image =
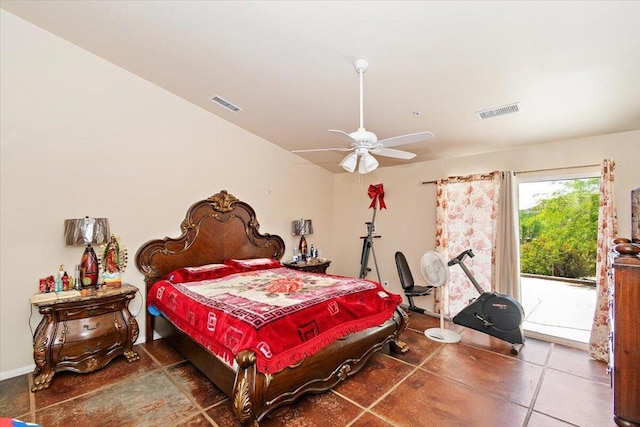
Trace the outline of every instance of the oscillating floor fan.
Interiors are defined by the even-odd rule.
[[[435,288],[440,287],[445,285],[449,277],[449,272],[447,264],[439,253],[432,251],[428,251],[422,257],[420,263],[420,269],[427,284]],[[444,317],[443,310],[441,307],[440,312],[440,328],[433,328],[427,329],[424,333],[426,337],[432,340],[443,343],[454,343],[459,342],[461,338],[458,333],[444,328]]]

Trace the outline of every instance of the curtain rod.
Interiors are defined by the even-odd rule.
[[[599,164],[592,164],[588,165],[577,166],[563,167],[553,168],[541,169],[531,170],[519,171],[513,172],[516,174],[544,172],[556,171],[561,170],[578,169],[590,167],[596,167],[601,165]],[[432,180],[430,181],[423,181],[419,183],[422,185],[433,184],[437,183],[437,180]]]
[[[514,172],[517,174],[530,173],[544,172],[555,171],[563,170],[578,169],[590,167],[594,167],[601,166],[600,164],[591,164],[590,165],[574,166],[566,167],[550,168],[544,169],[530,170],[522,171],[518,171]]]
[[[458,182],[465,182],[474,180],[474,176],[477,177],[476,180],[489,180],[493,178],[493,173],[488,173],[490,174],[472,174],[467,176],[461,177],[449,177],[442,180],[450,180],[452,179],[457,181]],[[438,182],[434,180],[432,181],[424,181],[419,184],[423,184],[421,185],[430,184],[436,183]]]

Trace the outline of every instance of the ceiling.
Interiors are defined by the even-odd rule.
[[[355,132],[359,123],[359,85],[354,63],[357,58],[366,58],[370,65],[364,76],[364,125],[381,139],[421,131],[433,131],[434,139],[395,148],[414,152],[418,155],[411,161],[377,157],[382,166],[488,152],[518,146],[640,129],[640,1],[495,2],[479,1],[298,1],[15,1],[1,0],[4,9],[75,44],[287,150],[318,148],[347,147],[329,128]],[[346,153],[328,151],[298,155],[333,172],[345,172],[337,165]],[[475,112],[519,102],[520,112],[480,121]],[[243,109],[233,114],[210,101],[215,94]]]

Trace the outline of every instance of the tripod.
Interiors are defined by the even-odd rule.
[[[379,284],[381,280],[378,268],[377,261],[375,253],[373,246],[373,238],[378,238],[382,236],[374,236],[372,235],[375,228],[375,218],[377,210],[376,206],[373,207],[374,211],[373,214],[372,221],[366,223],[367,227],[367,236],[363,237],[363,246],[361,256],[361,264],[359,278],[364,279],[369,271],[371,270],[368,266],[369,254],[372,253],[373,255],[374,263]]]

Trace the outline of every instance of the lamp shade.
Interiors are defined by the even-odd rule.
[[[354,172],[358,158],[358,155],[354,152],[353,152],[348,155],[341,161],[339,165],[349,172]]]
[[[378,167],[379,163],[372,155],[367,152],[361,156],[359,167],[359,173],[362,174],[368,173],[374,170]]]
[[[110,233],[108,219],[106,218],[94,218],[84,217],[86,218],[74,219],[67,219],[64,223],[65,230],[64,228],[65,245],[77,245],[100,244],[106,243],[109,239]]]
[[[292,221],[292,235],[296,236],[313,234],[313,228],[311,219],[301,219]]]

